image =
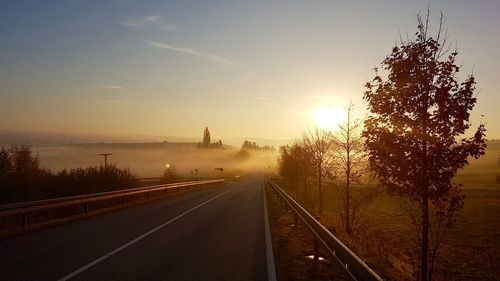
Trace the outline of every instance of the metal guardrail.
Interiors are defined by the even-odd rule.
[[[146,194],[148,199],[151,192],[163,190],[165,192],[169,189],[177,189],[178,192],[181,187],[190,187],[207,185],[222,182],[224,182],[224,179],[216,179],[214,180],[209,180],[185,182],[150,186],[138,188],[132,188],[114,191],[89,194],[83,195],[64,197],[42,200],[17,203],[12,204],[0,205],[0,217],[22,214],[25,216],[23,226],[26,226],[26,215],[31,212],[43,210],[55,209],[67,206],[85,204],[85,212],[88,213],[88,203],[105,200],[116,198],[124,198],[127,196],[141,194]]]
[[[370,281],[374,280],[381,281],[384,280],[376,274],[373,270],[368,267],[364,261],[359,258],[317,220],[309,213],[296,201],[291,197],[277,184],[271,180],[268,180],[269,183],[278,194],[301,220],[304,224],[313,234],[315,242],[315,248],[317,248],[316,243],[321,244],[328,253],[337,260],[350,278],[356,281]],[[319,255],[315,252],[315,256]]]

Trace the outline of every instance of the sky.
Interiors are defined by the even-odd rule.
[[[416,31],[416,13],[425,11],[428,1],[403,0],[357,1],[296,0],[282,1],[198,1],[94,0],[28,1],[2,1],[0,9],[0,130],[6,135],[20,132],[38,134],[72,135],[75,141],[89,136],[152,139],[168,136],[201,138],[204,127],[208,126],[215,139],[238,138],[288,139],[299,137],[304,130],[315,125],[314,113],[328,107],[340,107],[353,100],[359,117],[365,115],[366,103],[362,100],[363,84],[374,76],[373,70],[391,50],[401,35],[412,34]],[[457,45],[463,76],[473,72],[477,79],[478,101],[470,119],[476,126],[483,114],[489,139],[500,138],[499,93],[496,86],[500,75],[500,60],[497,54],[500,49],[500,1],[494,0],[435,0],[431,2],[432,20],[435,27],[440,11],[444,12],[450,40]]]

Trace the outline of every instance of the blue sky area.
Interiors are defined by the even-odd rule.
[[[363,83],[373,77],[372,67],[379,65],[402,34],[411,36],[416,30],[416,13],[425,11],[428,1],[158,1],[119,0],[25,1],[2,1],[0,12],[0,131],[129,138],[140,135],[152,140],[162,136],[196,137],[207,125],[219,138],[252,137],[287,139],[298,137],[307,127],[314,126],[313,113],[326,106],[343,106],[351,100],[357,104],[357,115],[364,116],[366,105],[362,99]],[[440,11],[444,12],[450,40],[457,46],[464,76],[474,71],[478,84],[478,103],[472,116],[472,122],[477,125],[481,114],[485,115],[489,138],[500,138],[498,79],[500,75],[500,35],[499,0],[451,1],[432,1],[432,22],[436,24]]]

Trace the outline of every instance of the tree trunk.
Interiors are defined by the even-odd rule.
[[[307,198],[307,175],[304,175],[304,199],[306,202]]]
[[[322,168],[320,164],[318,168],[319,174],[318,178],[319,196],[319,213],[321,216],[323,212],[322,187]]]
[[[428,258],[429,238],[428,234],[429,230],[429,212],[428,199],[428,195],[429,194],[425,193],[422,199],[422,229],[421,242],[420,265],[420,281],[429,281],[428,262]]]
[[[349,176],[350,171],[349,167],[348,169],[346,181],[345,192],[346,201],[345,220],[345,229],[347,234],[351,234],[350,215],[350,174]]]
[[[422,192],[422,228],[421,241],[420,274],[420,281],[429,281],[429,265],[428,260],[429,238],[429,188],[428,165],[428,141],[427,141],[429,137],[428,132],[428,125],[429,115],[427,110],[429,106],[428,99],[428,92],[426,92],[425,100],[423,110],[424,115],[423,124],[423,130],[424,134],[423,143],[423,178],[424,180]]]
[[[345,227],[346,233],[349,234],[351,233],[350,210],[350,183],[351,165],[350,152],[351,148],[350,135],[351,134],[350,129],[351,124],[350,121],[350,109],[349,107],[347,114],[347,123],[346,146],[346,155],[347,159],[346,164],[346,173],[345,200],[346,204],[345,209],[345,214],[346,218]]]

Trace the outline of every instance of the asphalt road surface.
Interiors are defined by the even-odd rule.
[[[225,185],[192,192],[128,208],[87,219],[73,222],[6,240],[0,242],[0,280],[34,280],[186,280],[263,280],[274,279],[274,269],[266,219],[262,177],[249,177]]]

